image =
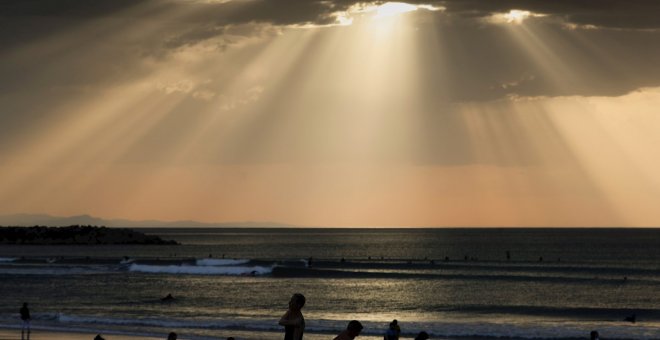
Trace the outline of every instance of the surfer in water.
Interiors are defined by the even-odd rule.
[[[166,294],[168,295],[162,298],[161,297],[161,301],[165,302],[169,302],[174,300],[176,299],[172,296],[171,292],[170,294]]]
[[[631,323],[635,323],[636,321],[636,314],[631,314],[633,315],[624,318],[624,321],[631,322]]]
[[[305,305],[306,299],[303,294],[297,293],[291,297],[289,304],[289,308],[279,321],[279,325],[285,326],[285,335],[284,340],[302,340],[305,327],[305,321],[300,309]]]

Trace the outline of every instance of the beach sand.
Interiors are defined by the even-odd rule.
[[[40,330],[32,329],[30,340],[93,340],[97,333],[66,331]],[[283,338],[283,333],[263,332],[245,332],[237,331],[232,334],[237,340],[245,339],[256,340],[266,340]],[[160,337],[102,333],[102,337],[107,340],[163,340],[167,339],[167,333]],[[20,340],[20,329],[0,328],[0,340]],[[310,333],[305,335],[305,340],[326,340],[334,338],[335,334],[314,334]],[[356,340],[375,340],[382,339],[382,336],[359,336]],[[185,335],[180,335],[178,340],[186,340]],[[212,338],[223,340],[224,338]]]

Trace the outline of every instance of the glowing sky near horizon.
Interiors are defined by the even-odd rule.
[[[43,213],[61,216],[89,214],[105,218],[191,220],[210,222],[262,221],[317,226],[660,226],[660,134],[660,66],[656,59],[660,52],[660,3],[616,0],[603,9],[596,2],[573,7],[569,2],[518,0],[463,0],[398,2],[257,0],[244,1],[140,0],[74,0],[65,2],[9,0],[0,5],[0,191],[0,214]]]

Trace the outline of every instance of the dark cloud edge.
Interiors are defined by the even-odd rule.
[[[186,19],[200,23],[220,25],[243,24],[253,22],[263,22],[278,25],[330,25],[335,21],[334,13],[348,10],[351,6],[361,3],[384,3],[388,1],[326,0],[237,0],[216,2],[199,0],[9,0],[0,2],[0,18],[64,16],[73,19],[92,19],[96,17],[125,15],[124,10],[141,6],[150,7],[155,11],[180,9],[184,6],[197,6],[200,10]],[[412,4],[424,4],[443,7],[445,13],[474,18],[485,17],[515,9],[524,10],[560,18],[567,23],[581,27],[625,29],[660,29],[660,1],[652,0],[551,0],[448,0],[436,1],[400,0]]]

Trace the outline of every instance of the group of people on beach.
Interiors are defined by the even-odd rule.
[[[305,320],[301,310],[304,306],[306,302],[305,295],[298,293],[294,293],[290,299],[288,304],[288,308],[284,315],[279,320],[279,325],[284,326],[284,340],[302,340],[305,327]],[[352,340],[359,336],[364,327],[358,320],[351,320],[345,329],[338,334],[333,340]],[[30,325],[31,317],[27,302],[25,302],[19,311],[22,322],[21,335],[21,340],[30,340]],[[399,340],[401,329],[396,318],[390,324],[384,335],[384,340]],[[415,340],[426,340],[430,337],[427,332],[421,330],[415,338]],[[599,333],[593,330],[590,335],[590,340],[599,340]],[[167,340],[177,340],[177,334],[171,331],[168,335]],[[99,333],[93,340],[105,340]],[[233,336],[226,339],[229,340],[234,340]]]
[[[288,304],[288,308],[284,315],[279,319],[279,325],[284,326],[285,333],[284,340],[302,340],[305,327],[305,322],[304,317],[301,311],[305,304],[306,300],[305,295],[296,292],[291,298]],[[359,336],[364,327],[358,320],[351,320],[345,329],[338,334],[333,340],[352,340]],[[398,340],[401,332],[401,330],[397,320],[393,320],[390,325],[389,329],[385,332],[384,340]],[[426,340],[430,337],[426,332],[421,331],[414,340]]]
[[[301,310],[305,304],[306,300],[303,294],[295,293],[291,298],[288,305],[289,307],[283,316],[279,319],[279,325],[284,326],[285,331],[284,340],[302,340],[305,327],[305,321]],[[345,329],[335,337],[334,340],[352,340],[360,334],[363,328],[362,324],[356,320],[351,320]]]

